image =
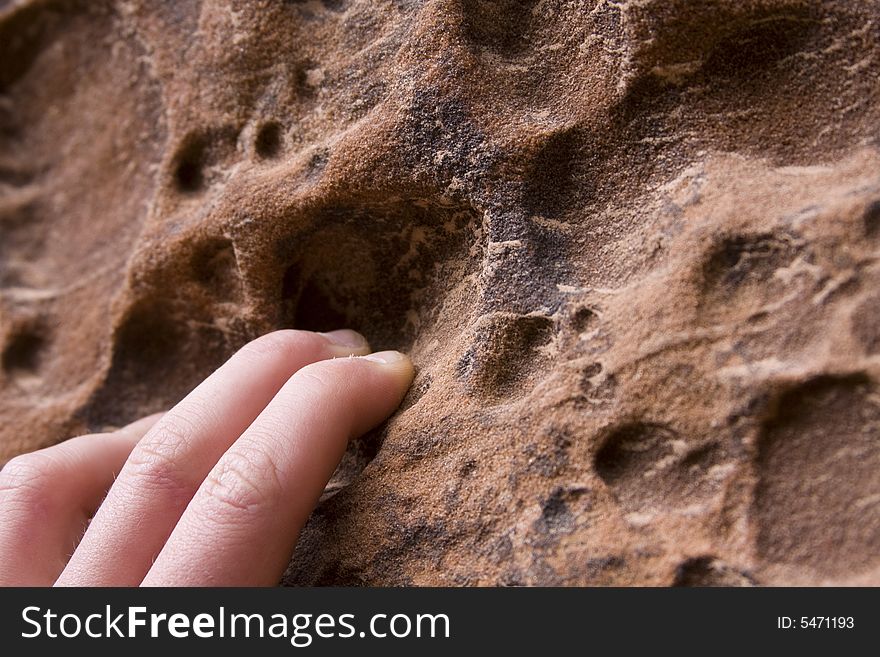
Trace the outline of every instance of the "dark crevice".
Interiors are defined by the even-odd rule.
[[[267,159],[271,159],[277,157],[281,152],[283,145],[283,130],[281,125],[275,122],[269,122],[259,127],[254,144],[255,152],[260,158]]]
[[[46,337],[43,331],[35,328],[24,328],[13,334],[3,352],[2,359],[2,366],[5,371],[13,375],[20,373],[28,373],[37,370],[41,361],[41,357],[47,343]]]

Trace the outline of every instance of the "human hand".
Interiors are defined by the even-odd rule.
[[[345,450],[348,440],[378,425],[397,408],[413,378],[410,358],[396,352],[373,354],[360,334],[346,330],[322,334],[284,329],[251,341],[166,414],[147,417],[112,433],[82,436],[9,461],[0,473],[0,585],[49,586],[275,585],[280,581],[301,530]]]

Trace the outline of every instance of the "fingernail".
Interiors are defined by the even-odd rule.
[[[384,364],[391,364],[403,360],[407,356],[397,351],[383,351],[364,356],[362,358],[372,361]]]
[[[367,346],[367,341],[362,335],[355,331],[348,329],[342,329],[324,333],[318,333],[331,343],[338,346],[352,348],[362,348]]]

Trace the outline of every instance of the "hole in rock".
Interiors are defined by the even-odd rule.
[[[348,327],[363,333],[375,350],[394,349],[410,352],[417,335],[425,333],[444,336],[463,331],[470,318],[470,305],[476,296],[474,271],[482,260],[484,248],[476,242],[476,229],[481,220],[471,206],[435,203],[422,198],[384,202],[368,201],[357,207],[347,203],[319,209],[311,228],[293,235],[284,249],[280,288],[280,321],[282,326],[319,331]],[[341,463],[324,492],[323,499],[327,501],[356,480],[378,452],[384,426],[364,438],[350,443]],[[403,406],[414,404],[432,379],[423,371]]]
[[[141,299],[132,306],[114,334],[112,363],[103,384],[93,395],[86,411],[86,419],[91,426],[123,425],[140,417],[171,407],[215,369],[231,354],[232,349],[219,329],[196,316],[187,321],[189,309],[170,301],[154,299]]]
[[[242,295],[242,285],[241,276],[232,242],[225,238],[215,238],[197,246],[192,256],[191,263],[195,280],[215,295],[221,299],[234,301],[240,299]]]
[[[771,234],[763,234],[758,236],[740,235],[729,237],[721,241],[709,255],[704,266],[704,274],[707,285],[732,290],[745,285],[751,281],[758,282],[768,280],[778,268],[785,266],[792,260],[794,250],[788,240]]]
[[[59,34],[64,35],[64,28],[70,29],[76,22],[83,10],[75,3],[64,3],[58,2],[30,4],[20,4],[12,10],[8,2],[0,2],[0,10],[8,9],[0,22],[0,95],[6,95],[18,81],[25,76],[49,45],[60,40]]]
[[[296,64],[295,73],[295,83],[298,94],[302,99],[308,99],[313,98],[316,94],[323,78],[322,68],[318,63],[313,60],[306,58]]]
[[[204,185],[204,167],[206,163],[206,144],[203,138],[191,138],[185,142],[177,156],[174,168],[174,181],[178,190],[184,193],[194,193],[202,189]]]
[[[747,573],[738,570],[711,556],[700,556],[688,559],[681,563],[676,569],[673,586],[678,587],[742,587],[755,585],[754,579]]]
[[[451,322],[462,329],[468,318],[466,312],[440,312],[447,304],[466,304],[472,296],[459,290],[482,257],[474,247],[476,226],[480,224],[475,211],[470,206],[437,204],[421,199],[381,203],[369,202],[357,208],[347,204],[319,211],[311,229],[299,233],[283,248],[285,265],[280,284],[281,325],[323,332],[347,326],[364,334],[374,349],[410,349],[418,333],[438,321]]]
[[[39,330],[32,328],[27,328],[19,331],[12,336],[2,355],[2,365],[4,370],[10,374],[29,373],[37,370],[40,364],[42,353],[47,342],[44,334]]]
[[[463,25],[465,34],[469,41],[483,48],[506,55],[513,55],[528,47],[528,38],[533,20],[533,8],[537,4],[535,0],[469,0],[462,3]]]
[[[35,287],[40,284],[42,270],[36,266],[45,253],[47,236],[50,232],[47,225],[47,213],[35,202],[27,202],[20,204],[10,204],[11,208],[0,205],[0,287],[12,286]]]
[[[795,7],[789,7],[784,15],[762,15],[758,13],[741,22],[740,26],[724,36],[707,55],[702,68],[709,77],[716,75],[753,80],[773,71],[773,67],[786,58],[804,48],[817,30],[818,21],[811,19],[807,11],[797,12]]]
[[[593,309],[586,307],[580,307],[571,315],[571,325],[573,330],[578,333],[583,333],[590,329],[592,329],[597,320],[597,314]]]
[[[293,318],[293,325],[297,328],[314,331],[322,331],[331,330],[331,327],[344,327],[357,320],[349,320],[344,308],[330,291],[325,283],[320,280],[311,279],[307,282],[299,293],[298,303],[295,308]],[[285,274],[285,281],[297,280],[298,268],[292,266]]]
[[[563,217],[574,208],[587,204],[596,191],[595,175],[605,156],[601,145],[589,138],[578,128],[567,128],[550,135],[530,162],[524,179],[525,191],[523,198],[524,206],[530,214],[555,218]],[[593,161],[593,166],[586,170],[583,164],[586,157]]]
[[[877,200],[869,204],[864,213],[863,220],[866,235],[869,237],[875,237],[880,235],[880,200]]]
[[[875,354],[880,353],[880,295],[874,295],[862,302],[854,311],[851,319],[853,335],[868,354]]]
[[[596,472],[608,487],[623,509],[627,511],[664,510],[679,508],[704,501],[714,493],[717,485],[709,475],[711,468],[720,461],[719,449],[715,444],[693,445],[683,452],[675,446],[684,442],[679,434],[666,425],[636,422],[623,425],[612,431],[596,455],[594,464]]]
[[[550,360],[542,353],[542,348],[554,338],[554,322],[549,317],[534,315],[514,315],[506,313],[496,313],[485,317],[475,332],[474,343],[457,363],[457,375],[466,381],[472,392],[488,399],[511,398],[525,393],[535,385],[546,370]]]
[[[256,137],[254,146],[256,154],[263,159],[269,159],[277,157],[281,152],[283,144],[283,133],[281,125],[275,122],[269,122],[260,127]]]
[[[236,125],[229,124],[225,125],[202,127],[185,135],[182,139],[172,162],[172,181],[175,188],[182,194],[194,194],[202,191],[217,180],[218,173],[230,165],[236,156],[239,129]]]
[[[653,463],[671,453],[669,442],[676,437],[672,431],[661,425],[634,423],[618,428],[607,438],[595,458],[595,467],[598,474],[609,486],[614,487],[621,481],[627,478],[633,471],[637,471],[636,478]]]
[[[633,51],[629,58],[638,72],[618,108],[620,117],[633,132],[624,140],[635,145],[648,136],[693,131],[701,136],[684,148],[693,154],[692,146],[737,152],[772,161],[774,166],[797,165],[828,158],[863,131],[864,114],[853,112],[832,127],[826,127],[826,116],[831,115],[845,89],[854,83],[852,78],[825,76],[828,85],[815,86],[816,70],[837,68],[837,55],[827,48],[850,30],[845,12],[824,3],[789,0],[753,2],[650,2],[633,11],[640,19],[631,18]],[[660,145],[658,151],[632,151],[629,157],[650,161],[673,152]],[[707,124],[704,117],[723,112],[727,120]],[[806,104],[795,101],[809,87],[811,102]],[[808,52],[817,56],[808,66],[801,63]],[[675,144],[676,159],[686,153]]]
[[[877,438],[880,425],[880,404],[876,385],[866,373],[857,372],[844,376],[823,375],[793,386],[779,397],[774,414],[764,423],[759,438],[756,465],[758,477],[751,516],[757,528],[756,544],[758,556],[766,563],[782,563],[825,576],[845,576],[875,568],[880,562],[880,481],[877,474],[880,463],[880,443]]]
[[[785,233],[765,233],[756,235],[734,235],[721,238],[705,256],[698,283],[701,289],[701,320],[708,322],[727,320],[745,320],[763,310],[766,304],[776,301],[788,286],[799,285],[798,280],[777,276],[776,272],[789,266],[801,252],[800,244],[795,236]]]

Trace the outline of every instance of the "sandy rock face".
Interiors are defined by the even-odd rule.
[[[410,351],[419,373],[401,409],[382,429],[352,445],[304,534],[285,581],[297,584],[880,584],[880,2],[835,0],[502,0],[119,1],[0,0],[0,459],[169,407],[248,339],[279,327],[360,329],[376,347]]]

